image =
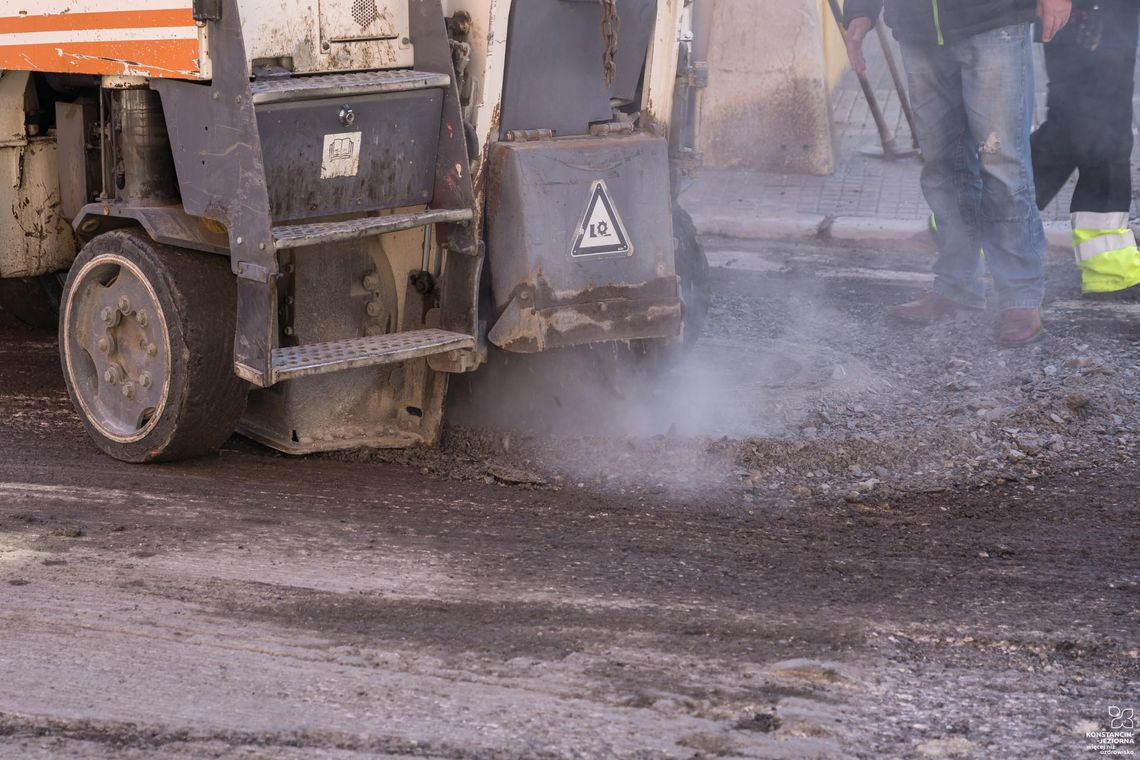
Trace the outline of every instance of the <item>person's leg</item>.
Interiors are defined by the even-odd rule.
[[[1044,210],[1053,200],[1077,169],[1076,150],[1073,144],[1073,113],[1071,92],[1075,80],[1070,76],[1071,68],[1069,62],[1074,46],[1052,43],[1044,46],[1046,69],[1049,81],[1046,119],[1031,136],[1032,162],[1035,180],[1036,202],[1039,209]]]
[[[1030,150],[1030,132],[1033,118],[1034,84],[1031,26],[1025,23],[977,35],[950,47],[962,67],[963,93],[969,126],[981,162],[982,192],[980,216],[983,248],[995,283],[999,310],[1039,309],[1044,296],[1046,243],[1040,213],[1037,207]]]
[[[1131,25],[1132,34],[1125,40],[1090,51],[1078,47],[1072,54],[1070,94],[1081,139],[1076,152],[1079,164],[1079,178],[1071,206],[1074,246],[1084,293],[1105,293],[1122,291],[1140,284],[1140,254],[1134,234],[1128,225],[1132,197],[1131,169],[1134,79],[1136,60],[1136,31],[1140,10],[1135,6],[1116,9],[1109,5],[1111,14],[1105,22],[1120,26]]]
[[[939,252],[934,268],[934,292],[943,298],[968,308],[982,308],[986,303],[982,261],[980,256],[979,207],[981,189],[962,98],[962,82],[959,67],[946,48],[903,43],[902,47],[915,117],[917,135],[924,159],[921,180],[924,195],[934,215]]]

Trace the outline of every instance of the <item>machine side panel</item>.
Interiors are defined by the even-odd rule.
[[[680,337],[682,312],[676,276],[666,141],[639,133],[630,137],[578,138],[520,143],[500,143],[492,148],[487,218],[489,259],[494,304],[498,317],[488,337],[498,348],[517,353],[531,353],[566,346],[615,341]]]
[[[481,177],[489,144],[499,139],[502,94],[506,64],[508,29],[513,0],[447,0],[444,13],[450,15],[464,10],[472,16],[472,27],[468,39],[471,49],[470,75],[473,81],[474,95],[464,114],[466,120],[475,127],[477,143],[481,150],[478,166],[474,167],[477,178],[476,186],[479,203],[482,203]]]
[[[66,269],[75,257],[75,240],[61,205],[58,171],[59,158],[56,138],[46,136],[28,136],[25,132],[25,99],[30,83],[30,73],[7,71],[0,78],[0,170],[0,278],[36,276]]]
[[[412,92],[274,104],[260,107],[258,117],[270,202],[276,222],[348,213],[370,212],[384,209],[425,204],[432,200],[435,162],[443,97],[439,89]],[[351,127],[344,126],[339,115],[349,108],[354,120]],[[334,161],[339,146],[345,148],[347,159]],[[329,172],[330,166],[346,166],[344,171]]]
[[[25,147],[0,147],[0,243],[0,277],[31,277],[67,269],[75,255],[75,241],[67,220],[61,212],[57,171],[58,166],[56,142],[49,138],[33,138]]]
[[[341,71],[404,68],[414,65],[415,53],[408,34],[408,0],[239,0],[247,58],[251,62],[269,60],[285,61],[290,70],[297,74]]]
[[[621,19],[616,78],[611,87],[605,84],[602,64],[603,40],[600,32],[601,6],[598,2],[566,2],[562,0],[532,0],[515,6],[512,11],[502,115],[501,131],[550,129],[560,136],[587,134],[591,123],[611,121],[611,100],[632,101],[636,96],[656,16],[656,0],[623,0],[618,4]]]
[[[642,104],[642,125],[654,128],[659,135],[666,136],[669,132],[677,76],[679,49],[678,40],[680,33],[683,0],[659,0],[658,11],[649,50]]]
[[[128,3],[109,0],[41,0],[33,5],[19,6],[11,2],[0,4],[0,69],[81,74],[142,76],[156,78],[209,79],[210,69],[205,30],[197,26],[192,16],[192,0],[133,0]]]

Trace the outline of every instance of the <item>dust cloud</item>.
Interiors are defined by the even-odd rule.
[[[473,375],[454,379],[448,406],[448,428],[469,434],[497,436],[502,440],[565,452],[557,467],[572,477],[598,481],[598,474],[620,466],[627,482],[631,472],[642,472],[646,480],[667,485],[726,474],[707,472],[709,445],[788,435],[817,408],[820,396],[853,386],[869,374],[853,361],[823,347],[823,333],[841,317],[826,306],[811,280],[798,283],[806,291],[756,309],[740,307],[755,299],[714,301],[701,339],[695,346],[622,344],[576,348],[531,355],[509,355],[493,350],[489,364]],[[730,467],[721,457],[718,467]],[[730,271],[716,277],[733,278]]]

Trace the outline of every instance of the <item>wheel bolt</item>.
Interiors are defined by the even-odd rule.
[[[144,372],[139,375],[138,382],[141,387],[145,389],[149,389],[152,384],[152,379],[149,373]]]
[[[155,357],[157,354],[157,346],[153,343],[149,343],[146,348],[146,352],[149,357]]]
[[[147,312],[143,310],[141,310],[136,313],[135,317],[137,322],[140,326],[145,328],[147,326],[149,319]]]
[[[374,317],[380,316],[384,312],[383,304],[378,301],[370,301],[367,306],[367,312],[369,316]]]
[[[134,397],[135,389],[135,384],[132,382],[128,382],[123,385],[122,389],[122,393],[126,398],[130,399]]]
[[[110,351],[111,345],[110,339],[107,337],[100,337],[97,342],[97,346],[100,352],[104,353],[108,353]]]
[[[119,311],[124,314],[128,314],[131,310],[130,306],[131,306],[129,299],[125,296],[121,296],[118,302]]]
[[[103,375],[104,380],[111,385],[115,385],[123,379],[125,373],[118,364],[113,364],[106,369]]]
[[[363,286],[366,290],[373,291],[379,290],[380,286],[380,280],[377,274],[373,273],[365,276],[363,280]]]
[[[102,322],[109,327],[114,327],[118,322],[120,314],[110,307],[106,307],[101,310],[100,315]]]

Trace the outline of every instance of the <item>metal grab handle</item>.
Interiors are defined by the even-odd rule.
[[[865,73],[855,72],[877,128],[884,155],[888,160],[918,156],[916,135],[914,138],[915,150],[900,151],[888,125],[869,79]],[[904,110],[908,115],[908,121],[914,136],[914,128],[910,106],[901,89],[901,80],[892,53],[887,52],[888,66],[891,70],[893,79],[901,101],[905,103]],[[847,29],[843,22],[843,13],[837,0],[828,0],[832,14],[844,42],[847,42]],[[880,40],[885,51],[887,48],[886,41],[880,36]],[[874,19],[872,24],[878,30],[878,20]]]
[[[912,137],[912,146],[916,151],[920,148],[918,140],[915,119],[905,82],[899,69],[889,40],[884,33],[882,23],[877,21],[874,28],[879,39],[886,63],[900,101],[900,105],[909,127]]]

